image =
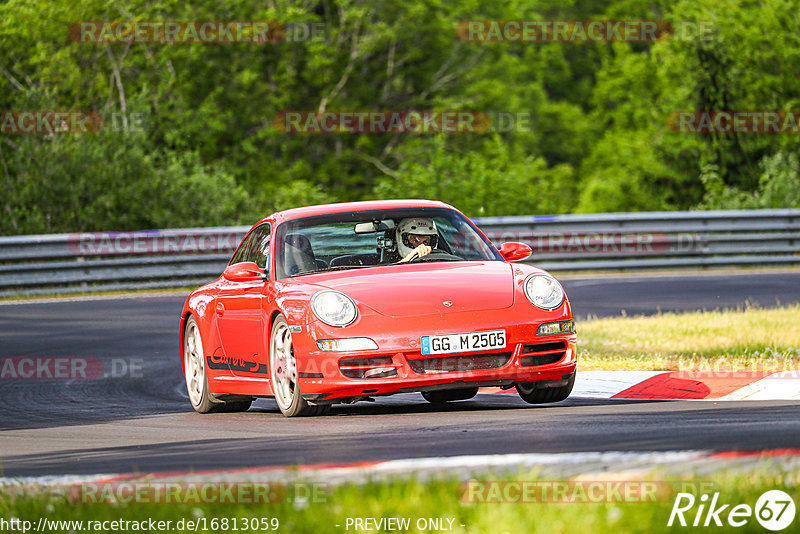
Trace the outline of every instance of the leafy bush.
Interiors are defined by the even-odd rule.
[[[152,147],[143,133],[108,132],[93,134],[52,135],[46,138],[26,136],[13,142],[13,150],[3,149],[3,162],[7,171],[2,176],[4,217],[0,217],[0,234],[16,234],[108,230],[125,230],[229,224],[253,218],[253,209],[245,192],[222,167],[203,165],[195,153],[188,152],[176,153]]]
[[[462,152],[451,146],[444,135],[429,140],[420,140],[413,144],[415,150],[405,158],[394,176],[382,178],[375,189],[377,198],[433,198],[452,204],[470,216],[520,215],[535,213],[562,213],[570,210],[570,200],[574,195],[573,170],[567,163],[548,169],[543,158],[528,156],[514,157],[498,135],[486,140],[479,151]]]
[[[742,209],[781,208],[800,208],[800,168],[797,154],[791,153],[778,152],[773,155],[764,157],[760,163],[761,174],[758,180],[758,190],[750,192],[724,183],[716,166],[712,164],[705,165],[700,177],[705,189],[705,197],[700,207],[704,209]]]

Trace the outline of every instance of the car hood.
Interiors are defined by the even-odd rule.
[[[336,273],[340,276],[314,282],[319,285],[340,291],[384,316],[403,317],[453,312],[477,311],[508,308],[514,304],[514,280],[511,265],[498,261],[478,262],[434,263],[390,266],[360,271],[356,270]]]

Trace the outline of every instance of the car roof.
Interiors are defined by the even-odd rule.
[[[407,208],[455,208],[443,202],[419,199],[397,199],[393,200],[381,200],[350,202],[326,204],[294,208],[274,213],[260,221],[259,224],[268,220],[274,221],[275,225],[290,220],[312,216],[344,212]]]

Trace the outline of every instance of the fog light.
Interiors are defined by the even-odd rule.
[[[356,351],[371,350],[379,349],[377,345],[371,338],[346,338],[344,339],[320,340],[316,341],[320,351],[331,352]]]
[[[574,320],[567,320],[565,321],[561,321],[541,324],[537,330],[537,336],[544,336],[569,333],[575,332]]]

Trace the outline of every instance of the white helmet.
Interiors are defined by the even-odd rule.
[[[438,234],[435,223],[431,218],[406,218],[401,221],[396,230],[396,239],[399,255],[404,257],[413,251],[416,247],[412,246],[408,239],[409,234],[420,235],[428,235],[432,236],[430,244],[431,248],[435,248],[437,243]]]

